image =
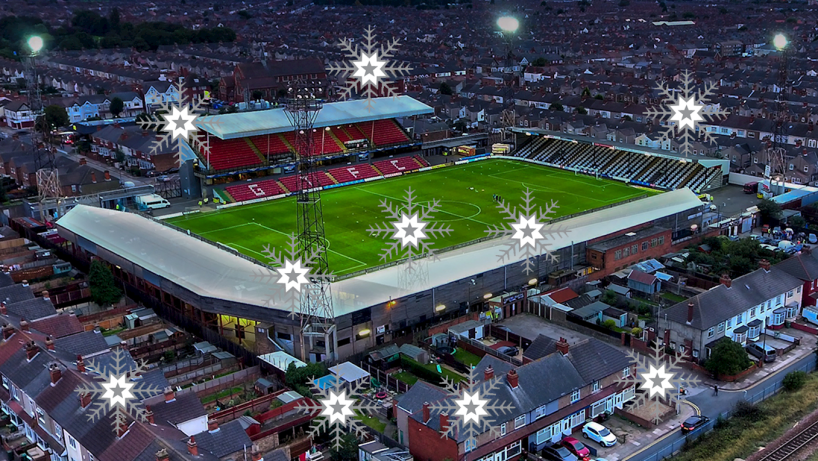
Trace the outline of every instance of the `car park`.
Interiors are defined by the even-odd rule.
[[[708,422],[710,421],[709,417],[702,415],[695,415],[685,420],[681,425],[682,433],[688,433],[696,430],[700,428]]]
[[[558,445],[543,448],[542,452],[542,456],[546,459],[554,461],[579,461],[579,459],[565,447]]]
[[[610,447],[615,445],[617,441],[616,436],[612,433],[604,426],[595,422],[586,423],[582,430],[583,437],[594,441],[605,447]]]

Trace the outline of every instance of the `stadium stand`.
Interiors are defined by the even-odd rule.
[[[422,167],[428,167],[429,165],[429,163],[419,155],[415,155],[414,158]]]
[[[350,137],[351,140],[355,140],[370,139],[355,125],[350,125],[343,128]]]
[[[719,168],[706,168],[697,162],[682,161],[672,158],[635,154],[607,147],[594,146],[590,144],[566,141],[542,137],[535,137],[517,150],[514,155],[543,162],[551,166],[575,169],[583,173],[594,174],[598,170],[599,174],[636,181],[663,188],[672,189],[688,187],[695,191],[707,185],[721,174]]]
[[[256,136],[250,138],[255,146],[262,155],[275,155],[288,153],[290,150],[278,134],[273,134],[272,135]]]
[[[227,140],[223,140],[216,138],[211,138],[211,146],[209,158],[211,166],[214,170],[224,170],[236,168],[249,167],[261,164],[262,160],[256,153],[245,138]]]
[[[384,175],[399,173],[406,171],[411,171],[419,169],[421,167],[418,162],[417,163],[413,157],[400,157],[399,158],[389,159],[374,162],[374,166]]]
[[[334,135],[343,143],[353,140],[353,138],[341,127],[332,127],[331,130],[333,134]]]
[[[366,179],[371,177],[375,177],[380,175],[370,164],[362,163],[357,165],[341,167],[329,170],[328,173],[339,183],[344,183],[357,180]]]
[[[298,190],[297,183],[298,183],[298,179],[297,175],[291,175],[283,178],[279,178],[280,183],[290,192],[294,192]],[[320,171],[315,174],[319,186],[326,186],[330,185],[335,184],[332,177],[328,176],[326,172]]]
[[[282,194],[287,193],[275,178],[266,180],[251,184],[243,184],[230,186],[226,187],[226,191],[238,202]]]
[[[364,135],[377,146],[396,144],[408,141],[406,134],[399,128],[394,120],[390,119],[388,120],[378,120],[370,122],[365,122],[356,124],[360,131]]]

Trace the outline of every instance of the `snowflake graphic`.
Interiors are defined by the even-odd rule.
[[[107,415],[110,410],[114,410],[114,420],[112,424],[114,432],[123,431],[128,427],[128,416],[141,421],[146,421],[145,411],[141,406],[141,402],[162,392],[158,386],[146,383],[137,376],[148,371],[147,364],[144,360],[140,360],[134,368],[132,358],[124,349],[118,348],[112,352],[110,357],[113,361],[109,364],[104,364],[94,360],[90,360],[86,369],[95,372],[98,376],[93,377],[92,381],[81,383],[74,391],[81,396],[90,395],[92,399],[91,410],[88,415],[89,421],[94,422]]]
[[[500,237],[508,239],[498,258],[499,262],[504,263],[514,258],[521,256],[525,258],[522,263],[524,273],[528,275],[535,271],[534,258],[544,254],[550,260],[555,261],[558,255],[551,253],[549,241],[565,235],[571,231],[564,226],[547,223],[559,207],[554,199],[543,208],[535,209],[533,192],[527,187],[522,196],[523,204],[519,208],[510,206],[501,198],[495,198],[498,202],[497,207],[506,218],[507,222],[497,225],[490,225],[486,232],[491,237]]]
[[[705,130],[701,123],[714,123],[730,115],[729,111],[709,104],[708,99],[713,97],[717,84],[710,82],[706,82],[703,89],[696,90],[694,80],[689,72],[685,71],[681,76],[682,82],[682,90],[678,92],[659,82],[657,88],[664,99],[664,103],[657,108],[647,108],[646,116],[656,120],[668,122],[662,129],[662,140],[676,139],[679,143],[679,150],[687,156],[692,152],[693,144],[701,134],[703,143],[716,144],[716,140],[712,133]]]
[[[432,260],[437,260],[437,256],[431,246],[431,239],[439,238],[452,232],[448,224],[433,223],[433,214],[440,211],[440,200],[434,199],[425,206],[418,204],[414,191],[410,187],[405,194],[405,205],[397,205],[392,203],[387,199],[382,199],[379,206],[382,210],[393,221],[379,225],[371,226],[366,230],[373,236],[388,236],[391,240],[381,254],[380,260],[384,263],[396,257],[405,258],[404,271],[415,271],[420,258],[427,256]]]
[[[364,391],[368,384],[361,381],[350,384],[345,384],[335,376],[334,379],[325,381],[323,390],[317,383],[315,379],[311,379],[311,389],[316,399],[307,399],[296,407],[301,413],[315,415],[307,434],[315,438],[321,434],[327,434],[331,436],[334,447],[339,450],[343,441],[343,436],[347,433],[352,433],[360,439],[366,432],[363,423],[355,416],[362,415],[369,416],[373,413],[378,411],[379,403],[364,395]]]
[[[206,159],[211,148],[206,134],[199,129],[215,128],[221,124],[220,117],[202,117],[198,115],[208,110],[200,97],[190,97],[184,83],[176,81],[173,85],[177,98],[160,103],[154,113],[147,118],[137,118],[137,124],[144,130],[157,131],[157,136],[150,147],[152,155],[173,151],[180,167],[185,161],[196,158],[194,151],[200,151]]]
[[[626,352],[637,367],[636,375],[617,378],[617,384],[629,386],[635,383],[639,384],[640,388],[634,404],[635,408],[646,406],[654,423],[659,424],[666,407],[675,407],[681,401],[680,390],[696,387],[700,384],[699,378],[692,372],[685,373],[682,367],[683,358],[675,354],[665,354],[663,349],[656,340],[651,354],[646,357],[632,350]]]
[[[318,258],[320,250],[314,249],[308,258],[299,258],[298,237],[293,233],[289,237],[288,251],[278,250],[270,245],[265,245],[262,254],[269,259],[274,267],[270,268],[259,268],[253,278],[260,282],[273,285],[274,289],[266,304],[270,307],[278,306],[287,307],[290,311],[290,316],[295,317],[299,308],[303,288],[314,280],[321,279],[331,282],[333,273],[321,273],[313,272],[311,267],[315,265]]]
[[[340,63],[331,63],[328,68],[330,73],[344,79],[345,86],[340,95],[342,99],[350,99],[354,91],[360,91],[366,99],[368,111],[372,110],[373,98],[384,94],[391,97],[398,97],[397,89],[387,80],[409,75],[413,68],[407,63],[392,62],[388,58],[393,58],[396,50],[400,44],[400,38],[395,38],[385,46],[377,46],[372,27],[368,27],[365,32],[363,44],[359,45],[355,44],[353,39],[342,39],[339,44],[348,60]]]
[[[496,436],[500,436],[500,424],[506,421],[515,407],[511,402],[504,401],[497,396],[499,389],[503,384],[500,377],[494,377],[488,380],[478,380],[474,369],[471,369],[468,380],[458,384],[456,381],[444,377],[444,387],[448,393],[447,397],[437,402],[430,403],[429,409],[448,416],[448,426],[440,428],[442,438],[448,436],[456,439],[460,436],[465,436],[469,443],[476,443],[476,437],[483,433],[490,432]]]

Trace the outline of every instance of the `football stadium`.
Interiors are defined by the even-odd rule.
[[[568,283],[583,283],[612,273],[628,265],[678,250],[704,235],[699,191],[721,184],[724,166],[654,152],[629,150],[538,130],[516,129],[516,152],[439,157],[440,144],[420,141],[396,119],[432,113],[430,108],[408,97],[378,100],[370,113],[360,101],[327,103],[316,118],[313,140],[319,167],[314,190],[320,190],[330,270],[334,275],[331,288],[337,359],[344,359],[447,319],[490,310],[504,317],[528,310],[527,295]],[[250,357],[280,350],[296,355],[301,348],[299,319],[291,315],[292,308],[276,297],[275,269],[264,255],[266,246],[285,252],[297,227],[294,133],[281,108],[266,111],[220,115],[218,127],[203,127],[212,148],[189,163],[205,195],[219,199],[215,210],[178,213],[165,219],[80,205],[61,218],[57,227],[79,258],[107,260],[129,289],[168,319],[218,345]],[[428,221],[448,224],[453,231],[430,242],[438,259],[424,262],[425,277],[410,286],[401,282],[400,256],[381,257],[390,237],[371,235],[372,226],[389,227],[391,218],[382,208],[384,204],[406,208],[410,189],[416,205],[438,204]],[[568,231],[547,241],[554,257],[535,255],[530,272],[522,269],[522,255],[501,256],[509,238],[489,238],[489,227],[512,224],[499,207],[503,203],[521,215],[525,192],[530,192],[535,210],[554,202],[558,207],[550,218]],[[312,345],[306,360],[327,359],[327,345],[320,341]]]

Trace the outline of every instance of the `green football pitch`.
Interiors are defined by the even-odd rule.
[[[391,227],[389,218],[379,206],[384,199],[396,206],[405,206],[407,189],[411,188],[415,196],[415,202],[424,205],[433,200],[439,200],[439,211],[433,214],[432,222],[448,224],[453,231],[448,235],[433,239],[432,248],[436,250],[486,237],[489,226],[510,224],[493,199],[494,194],[501,195],[507,205],[519,208],[523,203],[524,190],[531,190],[536,209],[555,200],[559,206],[552,218],[598,208],[642,195],[656,193],[611,180],[600,180],[571,172],[509,160],[487,160],[328,190],[322,193],[323,214],[328,245],[329,266],[334,274],[342,275],[391,262],[380,257],[390,235],[373,236],[366,231],[372,226]],[[296,231],[296,206],[294,197],[171,218],[168,222],[264,262],[269,262],[262,253],[266,245],[285,251],[289,249],[290,235]]]

